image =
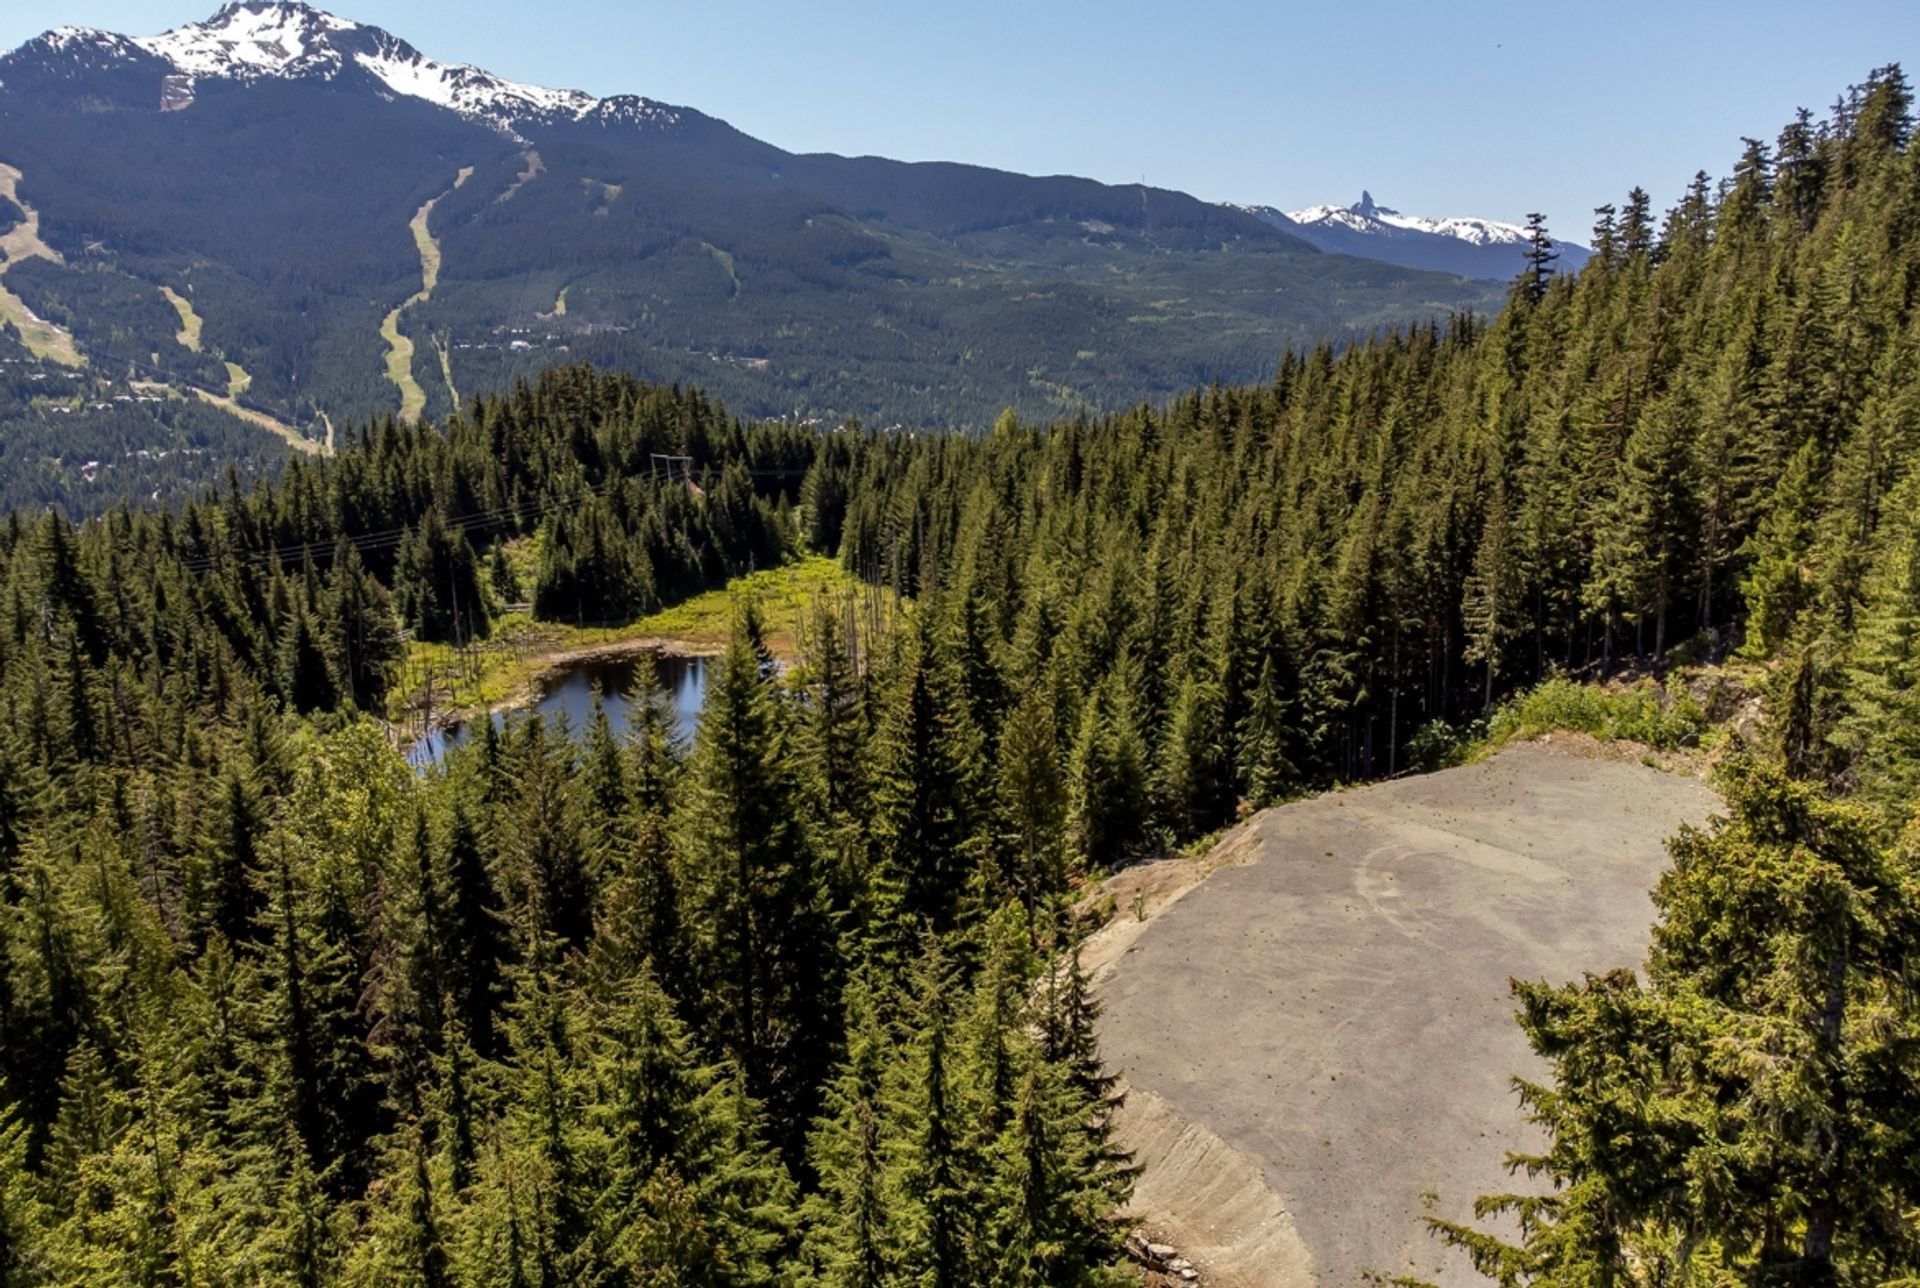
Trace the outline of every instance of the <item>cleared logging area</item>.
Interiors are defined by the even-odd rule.
[[[1464,1259],[1425,1232],[1425,1214],[1469,1220],[1474,1196],[1523,1185],[1504,1170],[1504,1151],[1537,1144],[1518,1109],[1509,1078],[1539,1069],[1512,1018],[1509,977],[1564,978],[1643,962],[1652,912],[1648,895],[1666,861],[1664,841],[1682,822],[1705,820],[1717,798],[1695,778],[1565,749],[1565,741],[1517,745],[1482,763],[1282,806],[1255,818],[1222,843],[1228,860],[1105,952],[1092,948],[1104,1002],[1103,1051],[1134,1092],[1124,1127],[1146,1170],[1134,1202],[1142,1218],[1197,1263],[1208,1283],[1354,1285],[1368,1274],[1416,1276],[1449,1284],[1481,1283]]]

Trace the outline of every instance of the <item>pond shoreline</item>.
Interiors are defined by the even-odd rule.
[[[660,637],[613,641],[530,655],[537,668],[504,699],[491,705],[486,712],[488,716],[534,707],[553,683],[567,673],[592,664],[629,661],[643,655],[689,659],[717,658],[725,651],[722,646],[695,643],[685,640]],[[459,723],[481,713],[474,709],[450,711],[448,718],[452,723]]]
[[[799,652],[804,615],[816,604],[867,592],[829,556],[811,555],[737,578],[623,626],[588,627],[535,619],[523,606],[495,621],[492,637],[464,654],[447,644],[410,642],[384,721],[393,745],[403,750],[481,715],[530,708],[568,671],[601,663],[617,663],[648,653],[670,658],[712,658],[724,652],[738,602],[747,597],[760,605],[769,646],[778,657],[791,658]]]
[[[705,697],[706,679],[716,661],[714,654],[683,647],[668,651],[623,642],[566,650],[567,657],[549,657],[516,702],[502,700],[485,710],[471,705],[464,714],[450,711],[426,732],[400,741],[400,750],[414,769],[425,771],[487,728],[502,729],[526,716],[554,723],[580,737],[603,709],[617,738],[625,736],[650,690],[657,686],[673,716],[670,736],[682,744],[691,742]]]
[[[716,658],[724,652],[723,644],[661,636],[646,636],[545,650],[534,650],[516,658],[514,664],[531,668],[506,696],[490,704],[451,704],[433,711],[421,720],[418,706],[410,710],[408,720],[386,722],[392,742],[409,758],[421,745],[480,719],[534,709],[549,691],[574,671],[600,664],[631,662],[643,656],[691,660]]]

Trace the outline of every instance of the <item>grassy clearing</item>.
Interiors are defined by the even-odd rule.
[[[231,361],[225,361],[224,365],[228,375],[228,398],[237,399],[246,395],[250,390],[253,378],[241,365]]]
[[[176,339],[181,346],[196,354],[201,351],[203,322],[190,301],[170,287],[162,285],[161,292],[180,317],[182,327],[176,334]]]
[[[425,706],[427,684],[431,678],[433,711],[457,716],[527,702],[544,674],[576,658],[657,648],[691,654],[717,654],[727,643],[737,597],[756,598],[767,628],[769,645],[778,657],[796,654],[805,611],[820,598],[853,590],[858,585],[832,557],[814,556],[746,576],[623,626],[582,628],[534,620],[529,613],[513,613],[496,621],[492,637],[464,659],[452,646],[411,641],[389,714],[398,721]]]
[[[1622,688],[1606,688],[1555,677],[1498,708],[1490,722],[1487,737],[1488,751],[1544,733],[1565,730],[1583,732],[1603,741],[1630,741],[1668,752],[1696,742],[1708,727],[1707,715],[1685,686],[1676,680],[1663,687],[1648,678]]]
[[[0,286],[0,323],[11,324],[30,353],[36,358],[82,369],[87,363],[84,355],[80,353],[71,335],[65,329],[38,317],[20,298]],[[0,263],[0,275],[4,274],[5,265]]]
[[[408,304],[423,302],[429,298],[436,287],[442,263],[442,253],[437,241],[431,233],[429,225],[431,214],[440,198],[436,197],[427,201],[417,212],[409,226],[422,262],[422,290],[409,300]],[[475,169],[469,165],[458,171],[452,190],[460,189],[471,177]]]
[[[730,285],[730,293],[736,296],[740,293],[741,283],[736,271],[734,258],[730,253],[710,244],[702,242],[702,246],[725,273]]]
[[[1402,748],[1403,765],[1414,772],[1431,772],[1483,759],[1512,744],[1556,733],[1583,733],[1603,743],[1633,743],[1665,754],[1714,744],[1723,731],[1677,673],[1664,687],[1647,677],[1627,684],[1597,685],[1556,677],[1506,701],[1485,720],[1460,728],[1437,720],[1411,734]]]
[[[179,387],[164,381],[131,381],[131,388],[138,393],[157,394],[172,398],[184,398],[189,393],[203,402],[217,408],[242,421],[267,431],[281,438],[293,448],[306,454],[320,454],[331,449],[307,437],[295,428],[276,419],[269,414],[240,406],[233,399],[202,388],[189,386],[185,394]]]

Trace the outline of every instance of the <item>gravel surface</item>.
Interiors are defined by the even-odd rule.
[[[1247,857],[1219,870],[1149,919],[1101,975],[1105,1057],[1153,1107],[1157,1130],[1136,1142],[1143,1164],[1181,1174],[1197,1165],[1165,1115],[1235,1152],[1268,1193],[1242,1196],[1239,1207],[1272,1206],[1264,1249],[1230,1247],[1238,1236],[1215,1227],[1220,1194],[1147,1183],[1135,1205],[1152,1225],[1208,1254],[1194,1257],[1208,1283],[1358,1285],[1369,1273],[1416,1276],[1449,1285],[1487,1282],[1424,1230],[1425,1213],[1469,1220],[1475,1195],[1514,1188],[1503,1154],[1539,1143],[1517,1108],[1510,1077],[1540,1071],[1514,1022],[1509,977],[1564,979],[1643,961],[1653,912],[1648,895],[1666,861],[1664,841],[1682,821],[1703,822],[1718,800],[1698,779],[1539,743],[1513,747],[1480,764],[1326,796],[1268,811],[1230,839]],[[1276,1225],[1291,1225],[1285,1241],[1304,1255],[1272,1256]]]

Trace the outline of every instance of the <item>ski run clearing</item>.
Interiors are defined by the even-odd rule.
[[[0,323],[12,324],[27,349],[36,357],[72,367],[86,367],[86,360],[68,331],[36,315],[23,300],[0,284]],[[0,279],[15,264],[30,258],[42,258],[58,265],[63,258],[41,239],[39,213],[19,198],[18,186],[23,177],[21,170],[0,162],[0,195],[20,210],[24,221],[0,235]]]
[[[387,346],[387,375],[401,395],[401,419],[410,422],[418,421],[425,409],[426,395],[413,373],[414,342],[400,330],[401,317],[406,311],[429,300],[436,286],[441,266],[441,250],[428,225],[435,206],[448,193],[443,193],[423,203],[409,224],[421,261],[423,287],[387,314],[381,325],[380,333]],[[460,169],[449,192],[459,189],[471,178],[475,168],[468,166]],[[451,370],[444,373],[452,395]]]

